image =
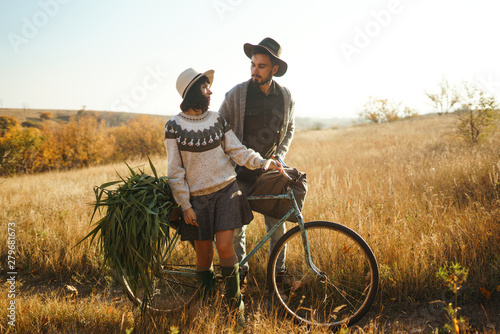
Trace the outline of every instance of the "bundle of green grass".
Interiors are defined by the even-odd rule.
[[[98,245],[104,256],[104,263],[109,265],[119,277],[127,276],[131,287],[135,291],[139,283],[144,287],[143,304],[143,310],[145,310],[152,294],[152,273],[161,263],[161,256],[169,246],[169,215],[174,208],[178,207],[174,200],[167,177],[158,177],[156,170],[151,161],[148,160],[154,175],[148,175],[142,170],[135,171],[127,165],[130,172],[129,177],[116,181],[103,184],[94,188],[96,198],[91,223],[98,211],[105,211],[105,215],[95,223],[93,230],[81,241],[91,237],[91,244],[97,238]]]

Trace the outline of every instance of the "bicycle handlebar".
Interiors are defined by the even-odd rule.
[[[270,165],[273,160],[271,159],[267,159],[264,164],[263,166],[263,170],[266,171],[267,171]],[[292,181],[293,179],[287,174],[285,170],[284,170],[281,172],[288,180]],[[285,164],[279,157],[275,156],[275,158],[284,166],[282,167],[287,167]]]

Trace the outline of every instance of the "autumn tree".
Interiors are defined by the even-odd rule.
[[[117,159],[124,159],[130,157],[142,157],[155,155],[165,153],[164,142],[164,120],[159,117],[153,117],[146,115],[141,115],[127,122],[127,124],[122,124],[118,127],[111,129],[111,133],[115,140],[115,153],[114,157]]]
[[[50,134],[49,139],[43,149],[43,153],[44,163],[52,168],[67,168],[88,166],[92,164],[99,164],[109,160],[114,151],[114,138],[109,135],[109,130],[106,126],[104,120],[98,122],[97,118],[89,115],[78,119],[72,118],[68,124],[53,124],[44,126],[43,130]]]
[[[0,138],[0,175],[8,175],[16,173],[32,173],[37,171],[37,161],[40,155],[41,149],[46,139],[38,128],[29,128],[13,127]]]
[[[0,116],[0,136],[4,136],[10,129],[16,128],[20,129],[21,127],[21,123],[16,117],[8,116],[2,115],[4,116]]]
[[[460,100],[460,108],[457,112],[458,118],[458,131],[460,136],[467,142],[471,144],[483,141],[487,137],[496,130],[499,116],[498,104],[494,96],[484,91],[477,83],[466,82],[462,84],[463,88],[463,95]]]
[[[376,98],[371,96],[368,100],[364,105],[362,111],[358,114],[363,118],[374,123],[385,122],[390,122],[398,120],[404,118],[413,117],[417,115],[417,111],[405,105],[401,102],[383,98]]]
[[[443,77],[437,84],[437,89],[430,91],[425,92],[426,96],[430,99],[434,109],[439,115],[445,114],[451,111],[454,107],[458,106],[460,99],[461,92],[459,88],[455,86],[450,84],[447,79]]]
[[[139,116],[116,128],[111,128],[107,126],[104,120],[99,121],[94,113],[73,116],[68,123],[42,122],[40,129],[34,128],[23,128],[18,120],[12,117],[0,116],[0,126],[2,130],[2,136],[0,136],[0,175],[7,175],[17,173],[32,173],[55,169],[84,167],[97,164],[101,164],[132,157],[140,157],[164,154],[165,150],[163,142],[164,138],[164,121],[161,117]]]

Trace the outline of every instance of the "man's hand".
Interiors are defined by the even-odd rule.
[[[198,227],[197,218],[195,211],[191,208],[188,209],[184,211],[183,210],[184,218],[186,224],[193,225]]]

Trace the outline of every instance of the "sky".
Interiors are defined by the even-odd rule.
[[[356,118],[370,96],[398,101],[422,113],[432,112],[432,107],[424,92],[435,90],[443,77],[453,83],[475,81],[492,94],[500,97],[500,40],[498,36],[500,2],[493,0],[355,0],[351,1],[313,0],[192,0],[176,1],[144,0],[140,1],[116,0],[3,0],[0,4],[0,108],[85,109],[171,115],[178,113],[181,99],[175,87],[177,76],[190,66],[201,72],[211,69],[215,70],[211,110],[218,110],[226,92],[235,85],[250,78],[250,61],[243,52],[243,43],[257,44],[266,37],[274,38],[282,47],[281,58],[289,64],[287,73],[275,81],[289,88],[295,101],[295,116],[317,118]]]

